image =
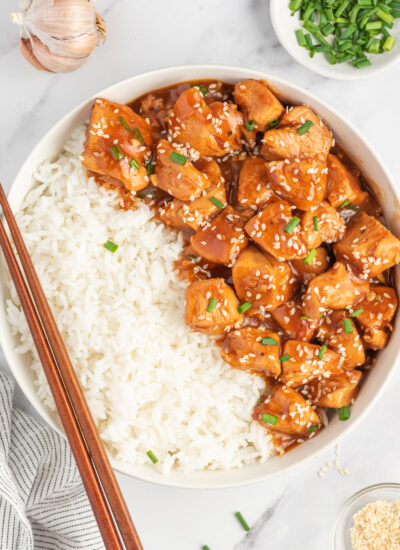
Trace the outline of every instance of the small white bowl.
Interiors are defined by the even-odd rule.
[[[296,30],[302,28],[302,23],[299,18],[299,11],[293,17],[289,8],[289,0],[269,0],[270,8],[270,15],[273,28],[281,44],[288,53],[298,62],[312,71],[329,78],[333,78],[343,80],[356,80],[371,76],[397,63],[400,59],[400,20],[395,20],[394,27],[389,31],[396,39],[395,45],[391,51],[376,55],[372,54],[366,54],[371,61],[371,65],[360,69],[355,68],[351,63],[345,63],[332,65],[323,53],[316,53],[312,59],[307,49],[299,46],[295,33]]]
[[[42,138],[22,164],[8,196],[13,211],[17,211],[34,183],[33,175],[38,165],[60,153],[62,147],[74,129],[88,119],[94,97],[99,96],[121,103],[126,103],[151,90],[185,81],[207,79],[216,79],[231,83],[235,83],[246,78],[265,79],[280,97],[293,104],[307,104],[323,118],[333,132],[337,142],[360,167],[385,210],[385,214],[389,227],[396,235],[400,236],[400,195],[395,183],[376,152],[365,140],[354,126],[333,109],[306,90],[283,79],[258,71],[245,68],[221,65],[190,65],[162,69],[134,76],[100,91],[66,115]],[[265,480],[288,471],[330,448],[359,423],[371,409],[387,385],[397,365],[399,357],[400,323],[396,321],[388,346],[380,352],[376,366],[369,372],[351,412],[351,418],[345,422],[338,421],[337,414],[321,434],[281,457],[274,457],[264,464],[255,464],[227,471],[202,471],[190,474],[173,471],[165,478],[153,464],[137,467],[111,459],[112,467],[130,476],[168,486],[191,488],[223,488],[243,485]],[[0,270],[0,342],[9,365],[20,387],[39,414],[54,428],[63,434],[57,414],[46,407],[39,398],[35,386],[30,357],[15,352],[19,343],[8,322],[6,312],[7,288],[4,281],[8,275]],[[395,279],[400,283],[400,276]]]

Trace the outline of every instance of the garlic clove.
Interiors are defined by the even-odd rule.
[[[44,44],[35,36],[31,36],[30,38],[33,54],[38,61],[42,65],[49,71],[58,73],[63,72],[70,72],[75,70],[81,66],[85,62],[88,57],[69,57],[56,54],[50,51],[48,47]]]
[[[31,43],[29,39],[27,38],[22,38],[21,36],[20,41],[20,48],[22,53],[27,61],[35,68],[39,70],[44,70],[50,72],[50,71],[39,62],[34,55],[32,49]]]
[[[48,46],[52,53],[60,56],[82,58],[89,56],[98,43],[98,35],[96,31],[91,32],[93,33],[82,35],[76,38],[59,40],[54,40],[49,44],[42,42],[43,44]]]

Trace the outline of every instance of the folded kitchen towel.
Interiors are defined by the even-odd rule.
[[[0,371],[0,550],[92,550],[105,549],[82,483],[67,441],[51,429],[13,407],[14,386],[10,378]]]

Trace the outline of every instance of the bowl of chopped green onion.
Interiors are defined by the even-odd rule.
[[[315,72],[327,77],[348,80],[367,77],[396,63],[400,58],[400,0],[270,0],[270,12],[272,24],[279,40],[288,53],[300,63]]]

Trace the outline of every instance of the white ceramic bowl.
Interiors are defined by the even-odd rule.
[[[269,0],[270,15],[273,28],[281,44],[285,49],[295,60],[309,69],[326,77],[344,80],[356,80],[371,76],[397,63],[400,59],[400,20],[395,20],[394,27],[389,31],[396,39],[395,45],[391,51],[376,55],[371,54],[367,54],[371,61],[371,65],[360,69],[353,67],[351,63],[346,63],[331,65],[325,55],[321,53],[316,53],[314,57],[310,58],[308,50],[298,45],[295,33],[297,29],[302,28],[299,18],[299,11],[293,17],[289,8],[289,0]]]
[[[335,111],[307,91],[282,79],[257,71],[239,67],[206,65],[167,68],[135,76],[105,89],[96,94],[124,104],[150,90],[166,86],[177,82],[198,79],[218,79],[233,83],[245,78],[267,79],[274,90],[289,102],[308,104],[327,122],[338,142],[361,167],[384,207],[387,221],[395,234],[400,235],[399,197],[393,181],[372,147],[361,137],[356,129]],[[134,467],[113,461],[113,467],[128,475],[165,485],[190,488],[218,488],[243,485],[263,480],[285,472],[330,447],[357,425],[372,407],[383,391],[396,364],[400,334],[400,323],[396,323],[394,332],[386,349],[381,352],[377,367],[370,372],[355,404],[349,421],[341,422],[335,417],[327,428],[320,435],[282,457],[276,457],[265,463],[225,472],[217,471],[206,471],[187,475],[173,471],[168,477],[163,477],[153,465]],[[41,162],[58,154],[67,139],[75,127],[88,119],[93,98],[89,98],[55,125],[36,146],[23,164],[11,188],[9,199],[14,211],[18,210],[26,194],[33,184],[32,173]],[[0,286],[0,341],[11,369],[23,391],[33,406],[51,426],[61,432],[57,415],[42,404],[35,392],[29,357],[20,356],[14,351],[17,344],[6,318],[5,310],[6,290],[3,282]]]

